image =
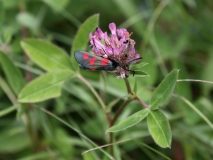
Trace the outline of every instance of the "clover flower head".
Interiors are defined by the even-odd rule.
[[[111,36],[108,37],[107,32],[104,32],[98,27],[94,33],[94,34],[90,33],[89,37],[90,39],[90,43],[92,47],[92,50],[96,56],[100,56],[108,59],[114,61],[119,64],[115,71],[116,75],[119,78],[127,78],[130,74],[129,66],[131,63],[135,63],[140,60],[140,55],[136,53],[135,48],[134,49],[135,41],[129,37],[132,35],[124,28],[117,29],[115,23],[109,23],[109,28],[111,32]]]

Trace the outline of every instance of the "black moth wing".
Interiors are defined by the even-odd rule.
[[[76,60],[79,64],[79,66],[81,69],[90,70],[97,70],[112,71],[116,69],[118,65],[118,63],[114,61],[104,58],[94,55],[91,54],[87,52],[80,50],[78,50],[74,52],[74,56]]]

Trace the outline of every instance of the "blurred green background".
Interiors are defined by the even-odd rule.
[[[43,70],[27,59],[19,43],[23,38],[31,37],[48,40],[63,49],[70,54],[74,37],[80,25],[89,17],[95,14],[100,14],[99,23],[100,28],[109,33],[108,24],[114,21],[118,28],[127,28],[128,32],[133,32],[131,38],[136,41],[136,50],[142,56],[144,61],[150,63],[143,68],[151,77],[139,78],[138,95],[143,101],[148,102],[153,90],[171,70],[175,68],[180,69],[179,79],[199,79],[213,81],[213,0],[207,0],[132,0],[7,0],[0,0],[0,50],[6,54],[20,70],[27,83],[41,74]],[[0,160],[12,160],[17,159],[28,160],[47,159],[74,160],[83,159],[87,160],[98,159],[107,159],[103,153],[98,150],[81,156],[82,152],[94,147],[72,129],[53,117],[38,108],[46,108],[89,138],[98,145],[108,144],[109,137],[105,132],[108,127],[105,115],[95,97],[85,85],[77,79],[73,79],[65,83],[67,87],[62,92],[62,96],[40,103],[29,105],[27,111],[28,117],[16,118],[16,111],[0,117]],[[162,108],[170,122],[173,136],[171,148],[163,149],[157,146],[151,138],[145,120],[131,128],[115,134],[116,141],[132,138],[136,139],[115,146],[115,159],[133,160],[146,159],[156,160],[165,158],[143,145],[146,144],[161,153],[175,160],[213,160],[213,131],[196,112],[180,99],[172,97]],[[213,107],[212,103],[213,93],[213,85],[208,83],[178,82],[176,86],[175,93],[186,98],[202,112],[209,120],[213,122]],[[93,85],[103,98],[106,104],[116,98],[126,96],[126,90],[123,80],[115,78],[112,74],[108,73],[81,71],[85,78]],[[12,104],[1,84],[0,89],[0,113]],[[126,107],[118,121],[141,109],[140,105],[134,101]],[[5,75],[0,65],[0,77],[6,81]],[[112,109],[116,111],[124,98]],[[130,84],[134,83],[134,78],[129,78]]]

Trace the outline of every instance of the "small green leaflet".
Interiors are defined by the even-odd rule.
[[[60,94],[62,86],[66,79],[70,78],[74,76],[74,74],[72,71],[66,70],[62,70],[58,71],[50,72],[39,77],[32,81],[24,87],[22,91],[20,92],[18,100],[20,102],[26,103],[28,102],[32,103],[35,102],[39,102],[43,101],[47,99],[53,98],[59,96],[60,96]]]
[[[140,63],[131,64],[130,66],[130,70],[135,70],[133,71],[138,70],[142,70],[140,69],[149,63],[144,62],[140,62]]]
[[[140,71],[134,71],[134,77],[145,77],[149,76],[146,72]]]
[[[171,140],[172,136],[171,135],[171,131],[169,123],[165,115],[159,110],[151,110],[147,118],[147,122],[149,131],[151,135],[154,140],[159,146],[163,148],[170,147],[171,145]]]
[[[10,86],[17,96],[21,90],[24,86],[25,85],[25,81],[23,77],[22,76],[21,72],[19,70],[13,63],[9,58],[7,55],[0,51],[0,65],[2,68],[10,85]]]
[[[35,39],[26,39],[21,42],[21,45],[24,50],[32,61],[39,65],[42,68],[47,71],[64,70],[71,70],[71,63],[68,56],[66,52],[60,48],[47,41]]]
[[[148,109],[144,109],[142,110],[138,112],[137,112],[124,120],[118,124],[108,129],[106,132],[117,132],[128,128],[133,126],[138,123],[142,120],[149,114],[149,110]]]
[[[176,82],[178,78],[178,74],[179,70],[175,69],[173,71],[169,73],[166,77],[159,85],[155,90],[150,100],[150,109],[154,110],[159,108],[159,106],[160,106],[169,98],[173,91],[175,87]]]

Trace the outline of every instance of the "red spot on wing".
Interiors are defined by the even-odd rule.
[[[89,58],[89,55],[86,53],[83,54],[83,59],[85,59],[85,60]]]
[[[105,59],[103,58],[101,61],[102,66],[104,66],[109,65],[107,64],[111,61],[107,59]]]
[[[91,58],[90,63],[91,66],[94,65],[94,59],[93,61]]]
[[[90,61],[91,62],[89,62],[92,67],[93,64],[94,66],[95,60],[98,58],[94,56]]]
[[[90,68],[90,70],[96,70],[96,68]]]

